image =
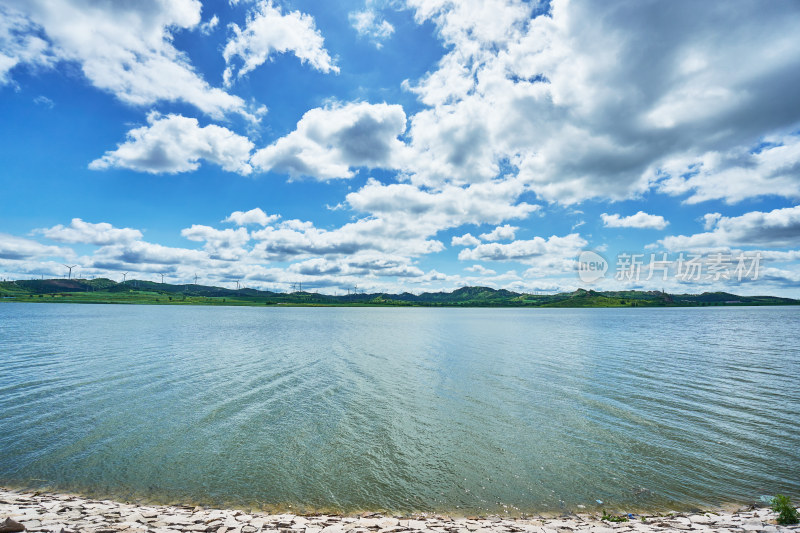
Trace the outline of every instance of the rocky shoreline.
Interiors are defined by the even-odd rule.
[[[108,500],[96,500],[68,494],[28,492],[0,489],[0,533],[19,531],[55,533],[318,533],[660,533],[676,531],[701,531],[705,533],[800,533],[800,526],[776,525],[774,512],[766,508],[757,508],[732,512],[707,512],[700,514],[671,513],[666,515],[635,517],[625,522],[603,521],[600,515],[584,513],[554,518],[540,517],[532,518],[476,517],[454,518],[436,515],[423,515],[410,518],[371,513],[354,516],[328,515],[307,515],[250,513],[240,510],[177,506],[137,505]]]

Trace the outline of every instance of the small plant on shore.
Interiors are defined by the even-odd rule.
[[[797,524],[799,520],[797,509],[793,506],[789,497],[784,495],[776,495],[772,500],[772,510],[778,513],[777,522],[781,525]]]
[[[601,520],[611,522],[627,522],[628,520],[627,516],[609,515],[604,508]]]

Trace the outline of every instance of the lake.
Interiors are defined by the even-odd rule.
[[[585,509],[651,510],[684,509],[748,502],[780,492],[800,497],[800,307],[619,309],[250,308],[1,303],[0,308],[0,485],[77,491],[96,496],[166,503],[177,502],[298,511],[435,511],[462,514],[520,513]]]

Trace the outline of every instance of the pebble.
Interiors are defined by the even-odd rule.
[[[0,533],[22,533],[22,526],[29,533],[332,533],[643,533],[666,533],[682,530],[694,533],[800,533],[800,528],[780,526],[775,523],[775,514],[769,509],[743,509],[735,513],[694,513],[687,515],[677,513],[620,523],[601,521],[599,514],[584,513],[555,518],[516,519],[496,516],[451,518],[442,516],[416,516],[412,518],[399,518],[376,513],[364,513],[359,516],[344,516],[326,515],[300,516],[289,514],[246,513],[238,510],[208,509],[200,507],[157,506],[151,505],[139,506],[104,500],[100,501],[63,494],[30,493],[0,489]]]
[[[7,518],[0,523],[0,533],[17,533],[21,532],[25,530],[25,526],[11,518]]]

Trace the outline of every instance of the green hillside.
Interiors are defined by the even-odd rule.
[[[573,292],[544,295],[535,295],[482,287],[463,287],[450,292],[428,292],[417,295],[406,292],[401,294],[363,293],[334,296],[301,291],[289,293],[280,293],[243,288],[238,290],[193,284],[174,285],[142,280],[131,280],[121,283],[102,278],[93,280],[71,279],[27,280],[0,282],[0,298],[4,301],[31,302],[146,304],[165,305],[237,305],[252,306],[275,305],[336,306],[417,306],[470,307],[666,307],[764,305],[799,305],[800,300],[770,296],[741,296],[724,292],[693,294],[669,294],[658,291],[616,291],[602,292],[580,289]]]

